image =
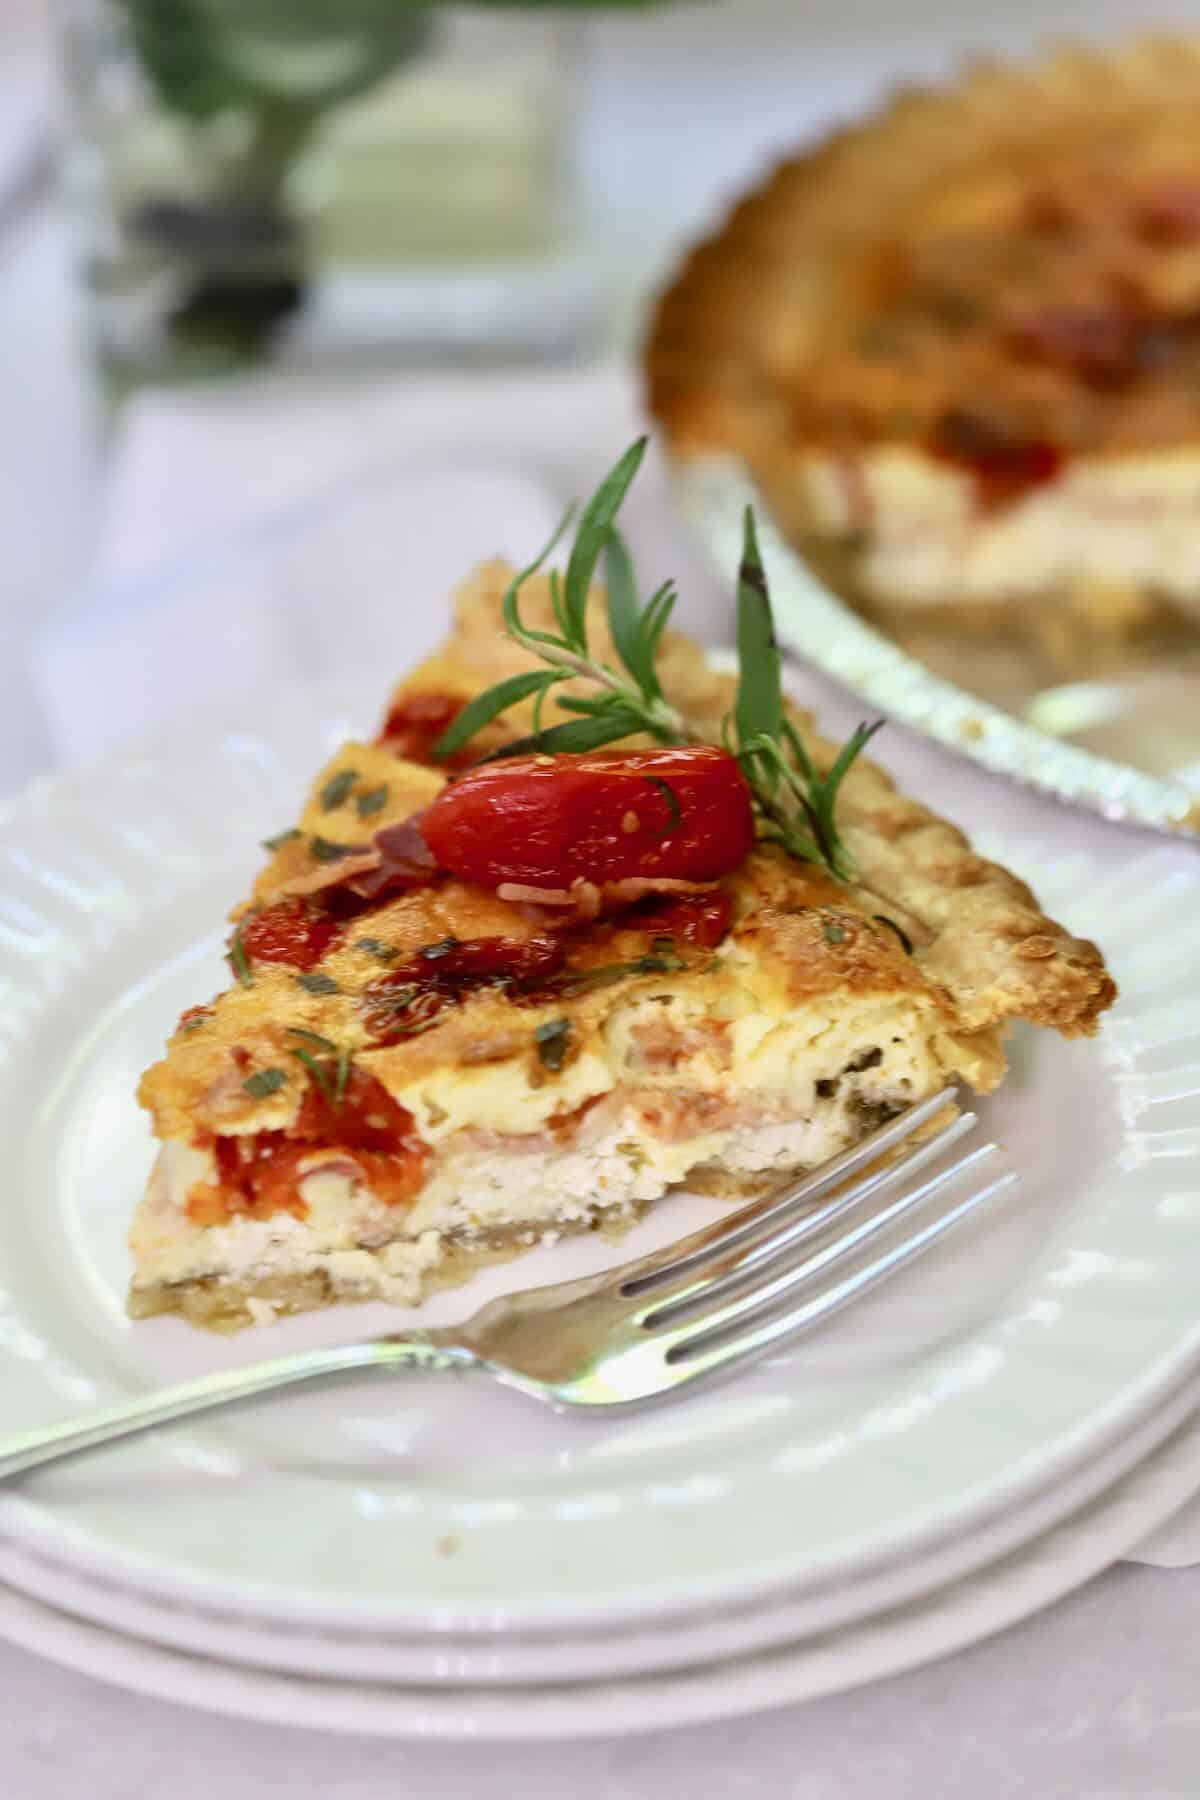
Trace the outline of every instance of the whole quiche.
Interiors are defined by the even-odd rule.
[[[782,165],[685,264],[658,307],[645,353],[650,403],[679,460],[728,455],[749,468],[780,522],[849,599],[899,634],[926,629],[1036,641],[1063,662],[1100,661],[1112,646],[1192,639],[1200,619],[1200,42],[1146,38],[1115,52],[1063,50],[1024,68],[980,62],[944,90],[903,93],[873,118]]]

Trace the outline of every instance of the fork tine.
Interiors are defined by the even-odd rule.
[[[668,1349],[665,1360],[675,1373],[677,1383],[705,1375],[729,1371],[802,1334],[856,1302],[930,1248],[982,1205],[1017,1182],[1017,1172],[1008,1170],[869,1263],[847,1274],[841,1281],[780,1316],[763,1322],[748,1333],[733,1332],[729,1321],[706,1328],[690,1336],[682,1336]]]
[[[660,1299],[661,1288],[652,1290],[652,1310],[635,1316],[646,1329],[658,1329],[679,1317],[696,1315],[698,1310],[711,1311],[715,1303],[744,1289],[750,1276],[763,1280],[773,1267],[783,1266],[790,1253],[814,1238],[820,1243],[900,1182],[908,1183],[921,1169],[942,1156],[977,1125],[976,1114],[963,1114],[936,1138],[923,1142],[901,1159],[863,1178],[849,1191],[815,1214],[809,1213],[769,1237],[758,1239],[746,1253],[722,1257],[723,1271],[699,1278],[679,1289],[671,1289]],[[847,1229],[799,1263],[789,1262],[790,1280],[827,1269],[960,1174],[973,1160],[969,1157],[960,1159],[939,1176],[875,1214],[857,1229]],[[972,1154],[979,1161],[996,1147],[989,1143]]]
[[[706,1295],[699,1290],[686,1309],[671,1303],[650,1310],[637,1321],[648,1331],[670,1327],[672,1319],[684,1310],[695,1329],[689,1336],[708,1335],[730,1326],[750,1323],[797,1290],[810,1285],[815,1277],[827,1275],[906,1217],[923,1209],[947,1187],[973,1171],[998,1150],[996,1144],[988,1143],[955,1160],[830,1242],[822,1248],[723,1305],[701,1307]],[[717,1299],[723,1283],[713,1285]]]
[[[839,1215],[843,1204],[854,1196],[840,1195],[831,1207],[808,1213],[810,1205],[861,1167],[896,1147],[958,1098],[954,1088],[947,1088],[914,1106],[858,1144],[786,1187],[773,1202],[739,1225],[736,1214],[730,1230],[705,1233],[706,1242],[680,1257],[669,1247],[640,1265],[641,1273],[623,1283],[619,1292],[630,1297],[666,1286],[774,1232],[776,1225],[802,1207],[806,1211],[804,1236]],[[935,1141],[943,1145],[949,1140],[944,1133]]]

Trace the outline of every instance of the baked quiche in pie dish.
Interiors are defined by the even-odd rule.
[[[1029,889],[859,755],[864,732],[840,751],[783,704],[761,565],[749,530],[739,601],[740,676],[717,673],[697,646],[665,629],[669,591],[640,608],[611,515],[641,453],[638,445],[585,515],[564,579],[485,566],[459,589],[446,647],[398,686],[376,738],[346,744],[318,774],[297,824],[273,837],[250,899],[235,913],[229,989],[187,1013],[139,1091],[162,1147],[132,1228],[134,1316],[170,1311],[223,1330],[337,1300],[376,1298],[404,1304],[547,1235],[625,1223],[676,1185],[750,1196],[790,1171],[821,1164],[898,1111],[960,1079],[984,1093],[1004,1076],[1004,1030],[1020,1019],[1072,1036],[1091,1033],[1115,991],[1098,950],[1042,915]],[[602,547],[607,552],[608,598],[590,580]]]
[[[1200,610],[1200,41],[1144,39],[1118,51],[1061,50],[1023,68],[981,62],[944,90],[906,92],[857,129],[844,130],[779,168],[687,262],[659,304],[645,352],[650,405],[681,461],[728,456],[749,470],[778,521],[833,586],[903,641],[922,629],[1028,643],[1058,669],[1116,666],[1130,647],[1199,644]]]

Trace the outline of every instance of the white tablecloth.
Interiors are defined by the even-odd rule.
[[[209,1717],[107,1688],[0,1645],[0,1690],[4,1703],[1,1792],[9,1800],[313,1800],[588,1800],[1195,1800],[1200,1751],[1195,1645],[1200,1572],[1172,1573],[1123,1565],[1040,1617],[940,1664],[866,1689],[739,1721],[634,1739],[531,1746],[444,1746],[360,1741]]]

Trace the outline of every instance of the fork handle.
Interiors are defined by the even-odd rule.
[[[477,1365],[477,1359],[465,1348],[440,1341],[430,1333],[296,1353],[164,1388],[129,1401],[0,1440],[0,1481],[35,1467],[148,1430],[278,1390],[352,1372],[375,1370],[464,1370]]]

